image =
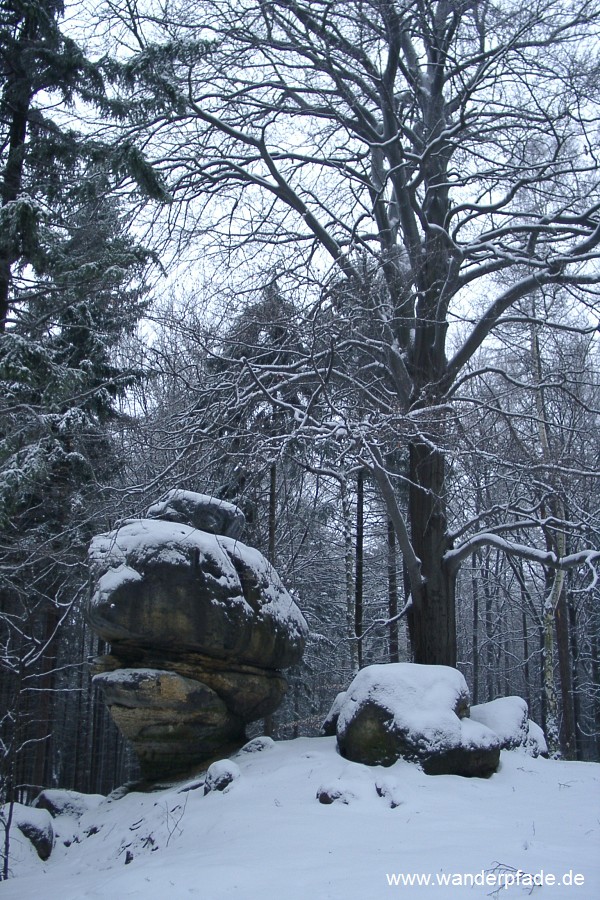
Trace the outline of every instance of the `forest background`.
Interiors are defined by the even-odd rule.
[[[519,693],[548,735],[551,750],[572,759],[600,758],[600,657],[598,468],[599,44],[600,5],[596,2],[484,0],[202,0],[117,0],[64,8],[60,0],[1,0],[0,435],[0,800],[27,801],[48,785],[105,793],[134,774],[133,762],[90,683],[89,661],[104,650],[85,622],[87,546],[91,537],[144,510],[173,486],[235,501],[247,515],[246,539],[273,562],[308,618],[312,637],[281,710],[261,727],[279,738],[316,734],[331,702],[363,664],[401,660],[458,665],[469,681],[473,703]]]

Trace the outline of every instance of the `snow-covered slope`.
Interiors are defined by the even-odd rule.
[[[415,765],[402,761],[389,768],[368,767],[346,761],[336,753],[334,738],[304,739],[273,744],[266,739],[263,750],[239,753],[235,758],[234,779],[225,791],[204,792],[203,779],[154,793],[133,793],[104,803],[80,817],[55,819],[56,843],[51,858],[43,864],[19,832],[13,834],[14,878],[0,885],[1,900],[161,900],[193,897],[211,900],[374,900],[396,896],[427,897],[427,887],[402,885],[403,877],[431,875],[433,895],[457,898],[528,897],[535,879],[545,885],[533,892],[546,900],[600,897],[600,765],[560,762],[503,751],[499,771],[488,780],[424,775]],[[517,881],[521,882],[504,890],[502,878]],[[449,888],[437,884],[438,877],[451,879]],[[570,871],[572,885],[557,883]]]

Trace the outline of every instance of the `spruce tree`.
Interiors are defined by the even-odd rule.
[[[151,256],[130,237],[122,211],[111,193],[116,178],[144,164],[121,147],[111,147],[72,127],[75,109],[94,107],[104,115],[116,115],[120,109],[107,96],[100,67],[90,62],[80,48],[60,30],[63,3],[53,0],[0,0],[0,266],[0,668],[0,709],[7,711],[0,719],[0,799],[28,799],[42,785],[78,786],[69,746],[63,746],[52,722],[63,694],[83,683],[71,664],[86,657],[77,605],[84,593],[86,547],[92,532],[105,524],[99,518],[106,490],[119,465],[111,440],[111,423],[117,414],[115,402],[141,374],[115,363],[115,350],[124,336],[132,331],[145,308],[145,273]]]

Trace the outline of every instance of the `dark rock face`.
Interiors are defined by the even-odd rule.
[[[499,762],[500,740],[489,728],[469,720],[468,689],[463,677],[457,670],[443,666],[424,666],[407,663],[368,667],[360,671],[337,706],[337,739],[340,753],[348,759],[365,764],[389,766],[401,758],[419,761],[427,774],[451,774],[486,777],[496,770]]]
[[[321,726],[321,734],[327,737],[331,737],[336,735],[337,726],[340,710],[343,702],[346,696],[346,691],[337,694],[329,711]]]
[[[236,533],[240,526],[239,510],[232,506],[210,498],[188,492],[171,492],[165,500],[150,507],[149,514],[170,516],[169,522],[156,518],[128,520],[115,531],[94,538],[90,550],[93,590],[87,616],[98,635],[112,644],[112,652],[97,662],[96,682],[100,684],[117,725],[134,745],[146,778],[163,778],[214,756],[221,749],[243,744],[245,724],[275,711],[288,687],[280,670],[301,660],[307,632],[306,622],[271,566],[259,552],[225,535],[200,530],[200,524]],[[188,522],[173,521],[178,516]]]

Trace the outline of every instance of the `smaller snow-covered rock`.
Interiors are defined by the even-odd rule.
[[[54,832],[51,814],[46,810],[29,807],[14,802],[12,814],[12,825],[17,827],[20,832],[31,842],[41,860],[45,861],[50,857],[54,843]],[[4,811],[4,816],[7,817],[7,811]]]
[[[390,808],[393,809],[397,808],[402,802],[402,793],[400,784],[393,780],[389,781],[380,779],[375,782],[377,796],[385,800]]]
[[[204,788],[204,794],[215,791],[223,792],[228,789],[233,782],[241,777],[241,772],[239,766],[231,760],[226,759],[224,760],[219,760],[211,764],[207,770]]]
[[[533,757],[543,756],[548,757],[548,748],[545,736],[541,727],[530,718],[528,721],[528,732],[527,741],[525,745],[525,749],[528,754]]]
[[[275,746],[274,740],[268,736],[259,736],[249,741],[240,749],[239,753],[255,753],[273,749]]]
[[[470,718],[486,726],[499,736],[501,749],[506,750],[520,749],[532,756],[547,754],[547,746],[542,729],[534,722],[528,718],[528,707],[525,700],[517,696],[501,697],[501,698],[471,707]]]
[[[434,753],[428,753],[421,760],[422,767],[425,773],[431,775],[451,774],[466,777],[490,777],[498,768],[500,753],[500,740],[494,732],[482,724],[472,721],[468,718],[462,718],[460,722],[460,740],[458,745],[442,746]]]
[[[445,666],[397,663],[367,667],[359,672],[348,689],[340,707],[337,725],[337,737],[340,753],[346,758],[369,765],[391,765],[401,758],[419,761],[427,774],[451,774],[488,777],[499,764],[500,742],[497,736],[482,724],[468,721],[469,695],[465,679],[458,670]]]
[[[515,696],[501,697],[489,702],[477,705],[471,707],[470,714],[471,719],[484,725],[497,734],[500,740],[501,748],[509,750],[524,746],[527,740],[528,728],[528,710],[527,703],[522,698]]]
[[[223,535],[236,539],[241,537],[245,524],[245,517],[243,512],[233,504],[208,495],[179,489],[175,489],[168,492],[163,499],[151,505],[146,514],[148,518],[164,520],[184,524],[209,533]]]
[[[71,790],[57,789],[46,789],[41,792],[33,803],[34,808],[47,810],[53,818],[64,815],[78,819],[86,812],[97,808],[106,798],[101,794],[86,794]]]
[[[343,702],[346,696],[346,690],[337,694],[328,713],[323,722],[321,728],[321,735],[331,737],[335,735],[340,711]]]
[[[321,785],[317,790],[316,797],[321,804],[328,805],[338,802],[347,805],[357,798],[349,791],[341,787]]]

